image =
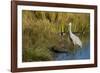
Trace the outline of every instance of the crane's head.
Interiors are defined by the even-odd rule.
[[[72,23],[70,21],[69,25],[70,27]]]

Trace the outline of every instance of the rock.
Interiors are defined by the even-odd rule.
[[[68,52],[66,48],[52,48],[51,51],[58,53],[63,53]]]

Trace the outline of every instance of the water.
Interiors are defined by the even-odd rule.
[[[84,48],[79,48],[73,53],[63,52],[65,53],[56,53],[55,56],[55,60],[73,60],[86,59],[90,59],[90,44],[89,43],[84,46],[82,47]]]

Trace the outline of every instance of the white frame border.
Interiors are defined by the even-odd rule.
[[[92,9],[85,9],[71,8],[65,8],[51,7],[37,6],[32,6],[22,5],[18,5],[17,8],[18,12],[17,10],[17,17],[18,15],[17,22],[18,23],[17,26],[18,24],[17,29],[17,35],[18,33],[17,38],[18,39],[17,42],[18,40],[17,45],[18,43],[17,48],[18,46],[17,51],[17,65],[18,63],[17,67],[20,68],[35,67],[40,67],[53,66],[68,65],[74,65],[89,64],[94,64],[94,31],[93,33],[94,27],[94,10]],[[38,11],[51,11],[66,12],[70,12],[85,13],[90,13],[90,27],[91,25],[90,30],[90,59],[88,60],[72,60],[68,61],[70,60],[66,61],[51,61],[37,62],[26,62],[22,63],[22,10],[31,10],[35,11],[33,10]]]

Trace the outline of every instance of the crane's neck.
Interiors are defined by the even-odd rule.
[[[71,27],[71,25],[69,25],[69,33],[72,34]]]

